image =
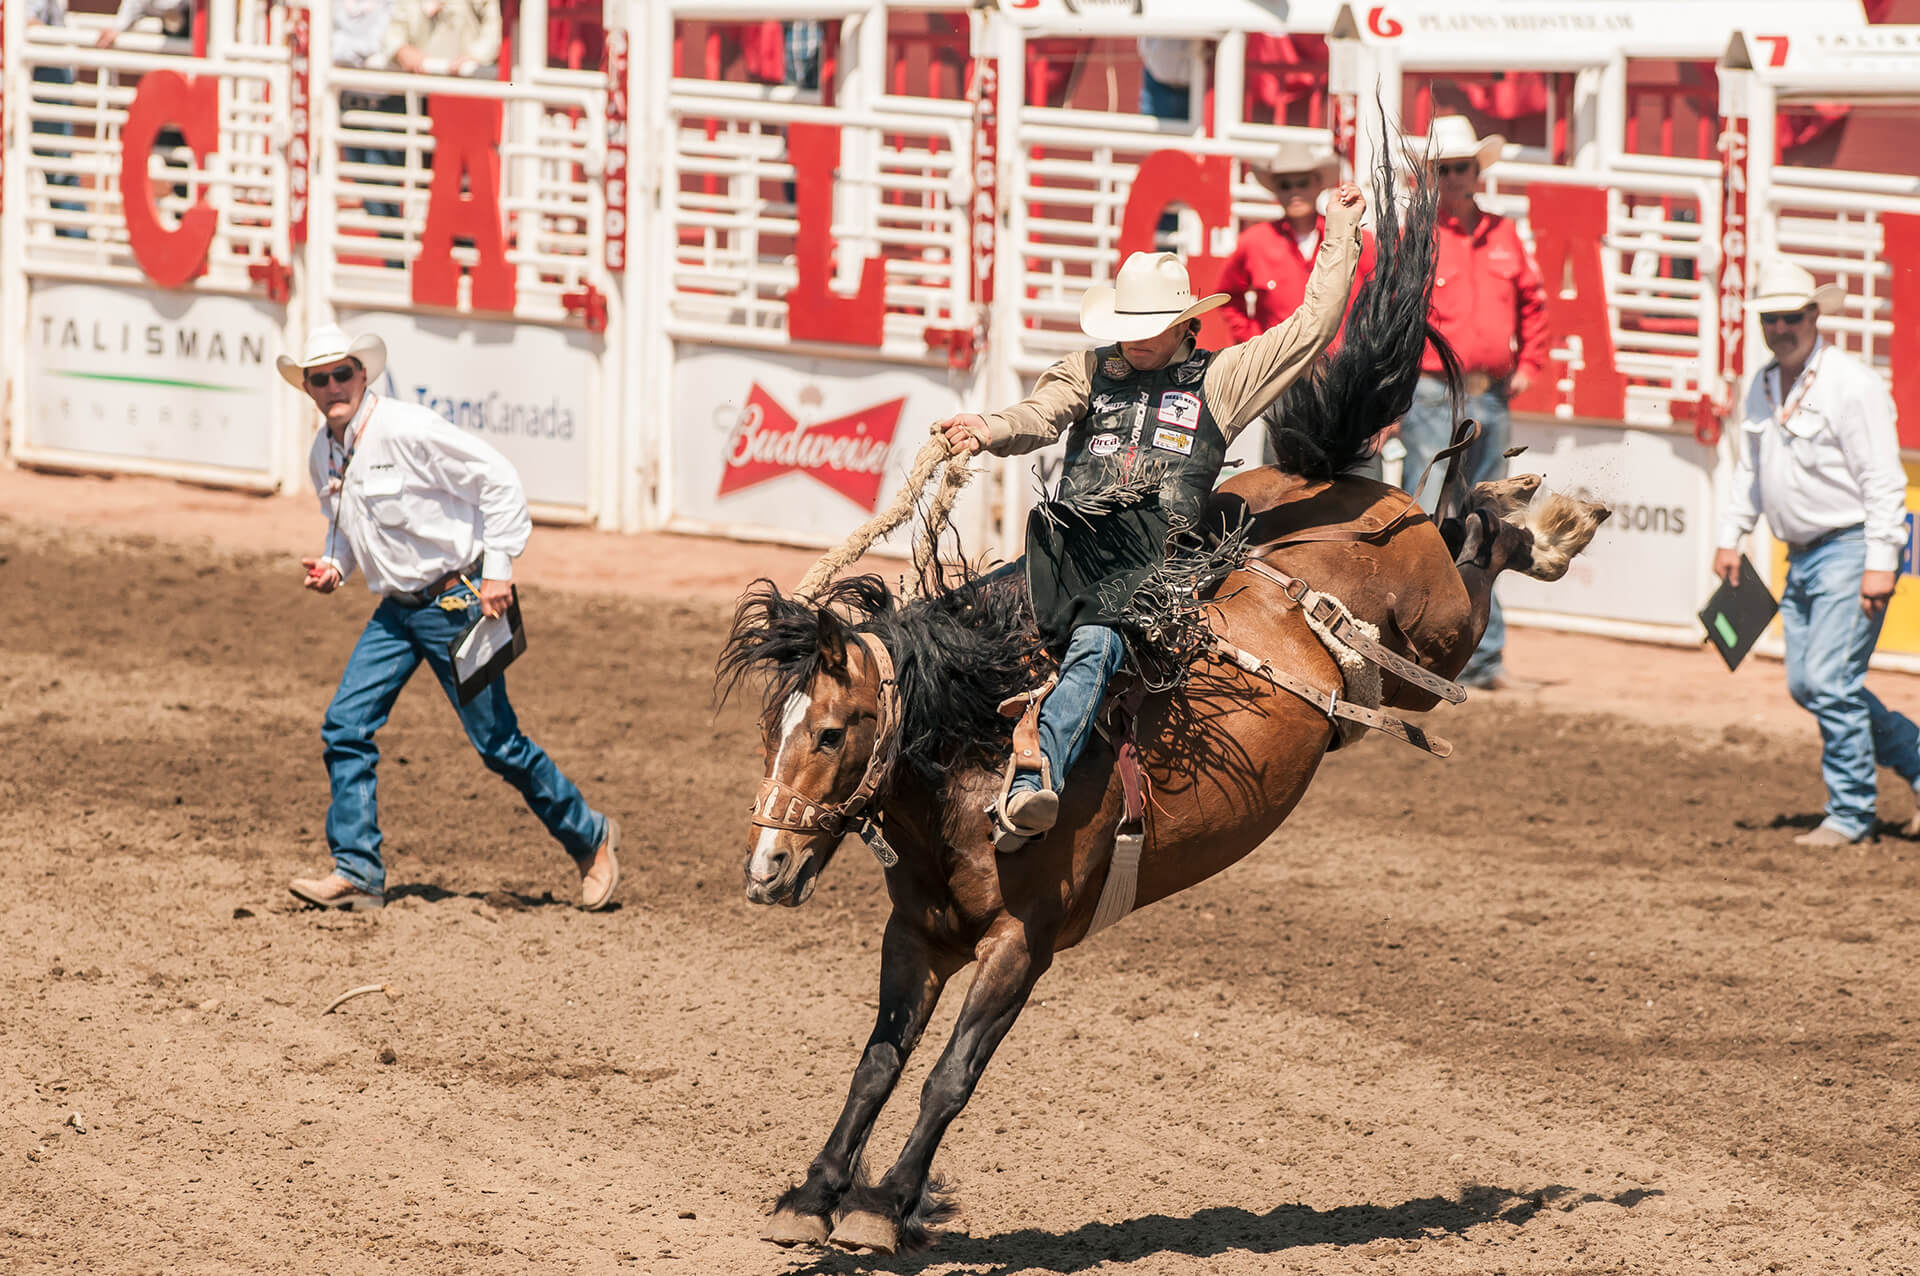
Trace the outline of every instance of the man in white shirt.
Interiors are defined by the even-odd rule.
[[[1874,370],[1828,343],[1817,331],[1817,315],[1837,312],[1844,296],[1836,284],[1817,287],[1809,271],[1777,259],[1762,266],[1747,310],[1758,315],[1773,359],[1748,386],[1741,426],[1733,439],[1737,461],[1713,570],[1737,584],[1742,540],[1762,513],[1788,550],[1788,575],[1780,605],[1787,651],[1788,687],[1795,701],[1815,715],[1823,737],[1822,770],[1829,797],[1821,825],[1793,840],[1802,846],[1829,847],[1861,842],[1876,828],[1876,763],[1893,768],[1912,787],[1920,778],[1920,731],[1910,719],[1886,708],[1863,684],[1905,549],[1905,476],[1900,460],[1893,401]],[[1920,813],[1902,831],[1920,836]]]
[[[367,387],[385,368],[386,348],[378,336],[349,337],[336,326],[314,331],[302,359],[278,358],[281,376],[310,395],[326,420],[311,449],[310,474],[329,528],[322,556],[304,559],[307,588],[328,595],[358,569],[380,600],[348,661],[321,730],[333,796],[325,828],[336,868],[323,878],[293,880],[291,893],[315,906],[356,910],[382,907],[385,883],[376,806],[376,731],[384,724],[400,691],[423,660],[431,666],[485,764],[519,790],[529,807],[573,858],[580,875],[582,908],[598,911],[610,903],[619,879],[617,821],[591,809],[577,788],[520,728],[499,676],[461,707],[448,646],[478,615],[500,616],[512,601],[512,563],[527,544],[531,526],[524,489],[511,464],[496,449],[425,407],[375,395]]]

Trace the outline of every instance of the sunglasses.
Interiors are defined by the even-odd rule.
[[[1779,326],[1796,327],[1801,325],[1808,317],[1804,311],[1791,311],[1793,312],[1764,313],[1759,316],[1760,321],[1763,326]]]
[[[330,380],[333,384],[344,385],[350,381],[358,370],[353,364],[344,364],[327,371],[309,373],[306,378],[306,384],[314,390],[324,389]]]
[[[1450,176],[1473,173],[1475,166],[1475,162],[1471,160],[1437,162],[1434,166],[1435,170],[1440,176]]]
[[[1272,188],[1280,191],[1317,189],[1321,184],[1314,175],[1270,175],[1268,181]]]

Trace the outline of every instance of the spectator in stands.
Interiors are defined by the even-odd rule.
[[[819,90],[822,65],[823,26],[819,20],[804,19],[784,22],[782,26],[783,64],[783,83],[807,90]]]
[[[27,12],[27,26],[61,27],[65,24],[66,0],[30,0]],[[32,76],[35,82],[71,86],[75,78],[73,67],[40,63],[34,66]],[[62,136],[71,136],[73,127],[69,122],[57,120],[36,120],[32,126],[32,133]],[[50,186],[79,187],[77,174],[49,172],[44,177]],[[65,212],[84,212],[84,205],[73,201],[54,200],[49,203],[53,210]],[[64,238],[87,238],[85,229],[67,226],[56,228],[55,235]],[[35,147],[34,154],[45,158],[66,160],[72,152]]]
[[[144,19],[153,18],[158,20],[164,34],[172,38],[190,38],[193,13],[193,0],[121,0],[112,24],[100,33],[95,45],[104,48],[112,47],[120,36]]]
[[[1512,221],[1480,209],[1475,198],[1481,172],[1499,158],[1505,143],[1500,135],[1478,138],[1470,121],[1462,116],[1435,117],[1425,143],[1426,160],[1436,175],[1440,204],[1431,323],[1459,354],[1466,377],[1464,413],[1481,424],[1481,434],[1461,459],[1468,484],[1505,477],[1510,434],[1509,401],[1543,374],[1547,359],[1547,325],[1544,288]],[[1454,421],[1438,355],[1429,347],[1413,404],[1399,425],[1405,455],[1400,486],[1411,492],[1435,454],[1448,444]],[[1482,642],[1460,676],[1462,684],[1483,689],[1520,689],[1524,685],[1504,672],[1504,619],[1496,596]],[[1445,467],[1436,467],[1426,489],[1415,494],[1430,510]]]
[[[502,18],[499,0],[395,0],[385,47],[388,61],[400,70],[422,74],[485,78],[496,77],[502,42]]]
[[[293,895],[315,906],[358,911],[383,907],[386,889],[376,793],[377,736],[402,689],[423,662],[430,667],[487,767],[509,782],[577,865],[584,910],[606,909],[619,883],[617,822],[590,807],[578,788],[520,728],[500,674],[461,695],[449,646],[481,617],[500,617],[514,607],[513,569],[532,532],[525,491],[513,464],[479,435],[451,424],[430,408],[371,392],[387,361],[384,341],[370,333],[354,338],[331,324],[309,333],[303,358],[277,357],[279,375],[311,397],[324,419],[310,450],[309,474],[328,528],[324,553],[304,560],[306,589],[329,595],[357,571],[379,601],[347,662],[321,730],[333,797],[325,825],[334,871],[290,883]]]
[[[1828,797],[1821,825],[1793,839],[1799,846],[1832,847],[1865,841],[1876,827],[1877,763],[1897,771],[1920,798],[1920,730],[1907,717],[1887,709],[1863,684],[1907,544],[1905,490],[1895,412],[1887,386],[1871,367],[1829,344],[1818,332],[1817,316],[1839,311],[1844,295],[1836,284],[1817,287],[1810,272],[1778,258],[1761,265],[1747,312],[1757,314],[1773,360],[1751,378],[1734,436],[1735,468],[1714,562],[1715,573],[1738,584],[1741,542],[1763,513],[1775,537],[1787,546],[1787,578],[1779,606],[1786,644],[1788,688],[1794,700],[1816,717],[1822,737],[1822,771]],[[1920,812],[1902,830],[1920,837]]]
[[[1139,109],[1141,113],[1161,119],[1185,121],[1190,118],[1190,91],[1194,64],[1204,46],[1202,41],[1183,38],[1143,38],[1138,41],[1142,72]]]
[[[1278,200],[1282,217],[1245,229],[1223,266],[1215,287],[1232,298],[1222,313],[1236,343],[1243,342],[1281,323],[1300,306],[1326,224],[1321,207],[1323,193],[1338,180],[1339,160],[1329,142],[1284,141],[1269,162],[1251,166],[1254,178]],[[1375,247],[1372,233],[1363,230],[1360,264],[1354,283],[1355,292],[1373,266]],[[1364,473],[1380,478],[1380,461],[1377,449]]]
[[[387,39],[393,16],[394,0],[336,0],[332,12],[332,56],[335,66],[378,70],[387,67]],[[407,109],[405,95],[343,90],[340,103],[343,114],[350,111],[370,111],[403,115]],[[399,167],[405,163],[404,151],[344,144],[340,155],[346,163]],[[364,207],[371,216],[395,218],[401,214],[399,203],[365,200]]]

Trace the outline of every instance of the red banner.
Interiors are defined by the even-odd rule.
[[[1745,306],[1749,268],[1748,175],[1748,120],[1744,117],[1726,117],[1718,143],[1722,169],[1722,220],[1718,296],[1719,374],[1724,395],[1729,398],[1736,393],[1744,370]]]
[[[290,11],[290,87],[289,91],[290,137],[287,151],[290,231],[291,243],[300,244],[307,240],[311,174],[310,30],[311,12],[307,7],[292,7]]]
[[[975,74],[973,113],[973,193],[970,213],[971,263],[970,297],[983,313],[993,301],[998,229],[998,104],[999,82],[997,57],[978,57],[973,62]]]
[[[500,198],[500,153],[502,102],[436,95],[427,98],[435,144],[429,204],[417,257],[411,271],[411,298],[416,304],[457,307],[460,269],[452,257],[455,236],[471,239],[479,256],[472,272],[471,305],[475,311],[513,312],[516,300],[516,277],[506,257]]]
[[[205,272],[208,251],[216,229],[217,215],[207,202],[204,187],[172,231],[163,227],[147,169],[158,132],[171,123],[182,133],[202,170],[219,143],[219,79],[209,76],[188,76],[169,70],[147,72],[141,78],[121,131],[120,191],[130,247],[137,262],[152,281],[162,287],[179,287]]]
[[[1528,190],[1529,222],[1546,301],[1549,349],[1572,347],[1578,350],[1578,365],[1571,370],[1570,406],[1575,417],[1611,421],[1625,420],[1625,379],[1618,370],[1607,302],[1602,247],[1607,233],[1609,191],[1601,187],[1532,185]],[[1554,413],[1560,397],[1552,376],[1542,375],[1510,405],[1516,410]]]
[[[1892,326],[1889,354],[1892,376],[1891,390],[1896,406],[1900,444],[1904,449],[1920,449],[1920,214],[1881,214],[1884,238],[1881,260],[1888,264],[1892,274],[1890,291]]]
[[[1135,175],[1124,210],[1118,246],[1122,265],[1129,253],[1153,250],[1157,222],[1169,206],[1184,205],[1194,209],[1203,224],[1203,244],[1210,242],[1214,229],[1231,227],[1231,159],[1226,156],[1197,156],[1182,150],[1162,150],[1144,157]],[[1185,259],[1194,298],[1212,293],[1225,259],[1202,254]],[[1199,343],[1202,348],[1221,349],[1235,343],[1219,308],[1203,317]]]
[[[803,425],[756,382],[752,385],[746,408],[729,436],[719,491],[720,496],[793,472],[802,472],[870,512],[876,509],[896,428],[906,400],[898,398],[832,419]]]
[[[628,135],[629,34],[625,28],[612,28],[605,35],[605,57],[608,91],[606,106],[607,140],[604,182],[605,209],[603,258],[608,272],[625,272],[629,208]]]
[[[797,282],[787,295],[788,334],[794,340],[881,347],[884,337],[884,263],[878,256],[862,261],[858,291],[852,297],[841,297],[830,289],[833,266],[832,220],[834,177],[841,151],[840,126],[797,122],[787,125],[788,158],[795,171]]]

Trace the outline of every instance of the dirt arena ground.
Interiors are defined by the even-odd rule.
[[[803,910],[755,910],[739,888],[757,753],[745,707],[710,710],[710,672],[729,598],[757,566],[791,583],[809,557],[798,552],[543,528],[522,570],[533,649],[513,674],[516,704],[531,733],[629,830],[623,907],[592,918],[571,909],[571,866],[470,751],[430,681],[408,690],[381,742],[393,900],[382,914],[297,912],[284,881],[325,863],[319,718],[369,604],[357,588],[328,602],[300,591],[297,551],[315,535],[308,505],[170,486],[0,473],[0,860],[10,868],[0,914],[0,1271],[170,1272],[1127,1273],[1888,1273],[1920,1271],[1920,846],[1895,837],[1824,856],[1788,844],[1821,804],[1814,735],[1763,661],[1730,679],[1711,656],[1519,631],[1509,661],[1549,685],[1435,715],[1459,751],[1444,765],[1381,741],[1330,760],[1303,807],[1268,845],[1227,874],[1140,914],[1059,961],[936,1161],[963,1210],[926,1255],[885,1261],[771,1248],[753,1239],[774,1194],[799,1175],[831,1125],[872,1013],[883,898],[872,859],[850,844]],[[951,995],[874,1141],[889,1159],[959,999]],[[1920,679],[1876,677],[1890,704],[1920,712]],[[370,982],[397,992],[320,1013],[339,992]],[[1904,820],[1912,800],[1890,782],[1881,814]]]

